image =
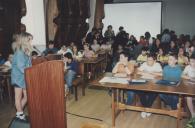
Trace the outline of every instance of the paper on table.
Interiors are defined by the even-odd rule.
[[[102,83],[117,83],[124,84],[128,84],[128,78],[124,78],[112,77],[106,77],[102,78],[99,82]]]

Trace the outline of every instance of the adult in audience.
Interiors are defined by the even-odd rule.
[[[25,106],[27,102],[26,84],[25,81],[24,75],[24,71],[27,67],[31,66],[31,61],[30,57],[32,48],[31,45],[32,38],[33,38],[31,34],[27,33],[22,33],[16,38],[18,38],[16,42],[14,42],[14,54],[12,62],[11,78],[11,82],[14,87],[15,93],[15,98],[16,114],[16,118],[20,119],[21,120],[26,120],[26,118],[23,112]]]

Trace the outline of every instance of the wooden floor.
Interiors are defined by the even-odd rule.
[[[79,95],[79,99],[76,103],[73,96],[70,96],[67,100],[67,106],[68,128],[79,128],[83,125],[87,123],[91,123],[100,124],[106,126],[106,128],[111,128],[111,98],[105,90],[87,89],[86,90],[86,96],[83,96],[83,97]],[[123,112],[125,113],[120,113],[120,114],[117,118],[116,124],[116,128],[169,128],[176,128],[176,119],[172,117],[154,114],[152,114],[149,118],[143,119],[141,118],[140,113],[141,112],[128,111]],[[15,114],[15,109],[13,105],[4,104],[0,104],[0,128],[7,128],[12,118]],[[187,120],[182,120],[183,124],[185,124]],[[96,119],[88,119],[90,118],[94,118]],[[89,117],[89,118],[85,118],[85,117]]]

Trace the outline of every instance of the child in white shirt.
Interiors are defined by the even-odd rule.
[[[195,82],[195,56],[191,56],[190,59],[190,65],[186,66],[183,72],[183,76],[181,76],[185,79],[192,80],[190,81]],[[187,104],[188,106],[192,117],[195,117],[194,106],[192,102],[193,98],[192,100],[192,97],[187,97]]]

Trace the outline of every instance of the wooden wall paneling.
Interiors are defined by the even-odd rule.
[[[64,94],[64,63],[60,61],[49,61],[39,64],[35,65],[25,70],[25,76],[27,84],[28,107],[31,128],[65,128],[67,127],[66,118],[66,113],[65,115],[66,110]]]
[[[70,42],[74,41],[78,46],[81,45],[81,38],[87,33],[88,27],[88,23],[86,23],[86,19],[90,17],[90,13],[89,0],[58,0],[58,6],[59,14],[54,20],[54,22],[58,25],[57,30],[55,37],[55,42],[57,42],[57,46],[68,45],[70,44]]]
[[[12,38],[14,33],[18,33],[22,30],[20,30],[21,22],[21,13],[24,11],[20,8],[24,6],[21,4],[22,0],[1,0],[0,3],[0,52],[2,52],[6,58],[8,55],[8,54],[12,52],[11,46],[12,42]]]
[[[105,16],[104,9],[104,0],[97,0],[96,3],[95,17],[94,20],[94,27],[97,28],[103,28],[103,25],[102,20]]]

